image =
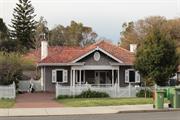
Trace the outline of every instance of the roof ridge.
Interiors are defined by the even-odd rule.
[[[107,42],[106,43],[116,47],[123,50],[128,52],[132,54],[135,54],[133,53],[128,50],[124,48],[114,44],[111,42],[109,42],[104,40],[104,42]]]

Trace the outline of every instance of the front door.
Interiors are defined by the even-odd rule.
[[[96,71],[95,74],[95,84],[105,84],[106,83],[107,73],[106,71]]]

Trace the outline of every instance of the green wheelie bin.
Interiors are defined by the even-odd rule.
[[[174,91],[175,89],[174,93],[174,97],[172,98],[174,98],[173,102],[174,100],[173,108],[180,108],[180,87],[175,87]]]
[[[169,106],[171,108],[175,107],[174,106],[174,101],[175,89],[176,88],[173,87],[169,88],[169,95],[168,99],[170,103]]]
[[[165,91],[163,90],[156,90],[155,101],[155,108],[158,109],[163,109],[164,107],[164,97]]]

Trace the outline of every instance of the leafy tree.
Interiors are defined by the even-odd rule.
[[[11,35],[12,39],[16,40],[17,44],[17,49],[18,47],[19,51],[25,50],[29,50],[30,48],[34,48],[34,36],[36,24],[36,21],[34,19],[36,15],[34,13],[34,9],[32,5],[30,0],[19,0],[19,3],[16,4],[16,8],[14,9],[12,23],[11,27],[12,27]]]
[[[12,84],[12,82],[17,80],[20,79],[21,75],[22,75],[21,62],[21,58],[19,54],[15,53],[11,53],[1,52],[0,55],[0,84],[3,85],[7,85]]]
[[[0,41],[8,39],[8,29],[4,22],[3,23],[3,19],[1,17],[0,19]]]
[[[14,52],[9,53],[5,52],[0,52],[0,85],[7,85],[12,84],[13,81],[17,83],[20,80],[22,80],[24,75],[23,75],[22,71],[27,70],[35,70],[36,68],[32,61],[28,60],[30,59],[25,59],[21,54]]]
[[[35,41],[34,42],[35,48],[39,48],[40,46],[41,40],[43,40],[45,36],[46,41],[47,39],[48,41],[49,30],[47,26],[47,22],[44,18],[44,17],[41,16],[38,22],[37,21],[35,36]]]
[[[137,44],[142,41],[140,40],[143,40],[145,36],[151,32],[152,32],[152,30],[156,27],[162,28],[163,24],[167,21],[166,20],[164,17],[158,16],[150,16],[152,17],[148,17],[144,19],[141,19],[135,22],[124,23],[122,27],[123,27],[123,31],[121,33],[120,42],[119,42],[121,47],[123,47],[127,49],[129,49],[129,44]]]
[[[4,51],[8,52],[15,51],[15,47],[16,43],[10,39],[9,35],[9,31],[5,23],[4,23],[2,18],[0,18],[0,51]]]
[[[165,85],[166,83],[169,79],[171,77],[176,73],[178,64],[178,56],[176,52],[175,45],[170,35],[161,31],[159,27],[158,26],[154,29],[148,34],[146,36],[139,45],[137,50],[135,63],[135,67],[140,73],[144,80],[152,80],[159,85]]]
[[[50,45],[78,45],[82,44],[80,45],[85,45],[89,44],[94,43],[96,38],[97,38],[97,34],[94,32],[93,31],[91,27],[84,26],[82,23],[78,23],[74,21],[71,21],[71,22],[70,26],[67,26],[65,27],[61,25],[56,26],[55,28],[50,31],[49,37],[49,41]]]
[[[124,23],[122,27],[123,27],[123,31],[121,32],[120,43],[119,41],[120,46],[126,48],[124,49],[129,49],[129,44],[135,44],[135,43],[139,44],[146,36],[146,35],[151,34],[152,31],[153,33],[153,29],[157,28],[156,27],[160,28],[161,32],[163,32],[171,36],[172,39],[171,40],[175,41],[176,49],[178,52],[179,54],[180,52],[180,20],[179,18],[175,19],[172,19],[168,20],[164,17],[158,16],[153,16],[142,19],[141,19],[135,22]]]

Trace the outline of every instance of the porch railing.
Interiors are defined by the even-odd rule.
[[[117,85],[116,84],[114,85],[110,84],[112,85],[103,84],[105,85],[102,84],[96,85],[91,84],[77,85],[73,86],[75,87],[71,86],[63,86],[59,84],[56,84],[56,97],[58,97],[60,95],[75,95],[73,96],[81,94],[82,91],[87,91],[89,89],[93,91],[105,92],[105,93],[109,94],[110,97],[115,97],[113,98],[122,97],[135,97],[136,95],[136,88],[131,86],[132,85],[125,87],[120,87]]]

